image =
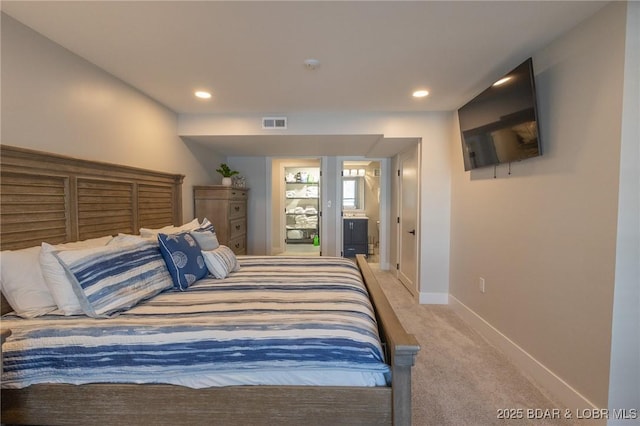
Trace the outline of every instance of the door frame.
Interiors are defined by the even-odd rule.
[[[336,158],[336,180],[335,187],[336,199],[333,201],[338,208],[335,209],[336,231],[336,252],[339,256],[343,250],[342,246],[343,240],[342,191],[342,171],[344,167],[344,162],[355,161],[375,161],[379,163],[380,167],[380,192],[379,215],[380,224],[379,231],[379,262],[381,270],[390,270],[390,265],[389,246],[391,207],[390,188],[390,158],[369,157],[357,156],[343,156]]]
[[[267,227],[267,236],[269,255],[273,255],[284,251],[285,242],[285,233],[284,226],[286,219],[284,212],[285,205],[284,192],[285,185],[284,178],[284,169],[287,167],[306,167],[308,166],[299,164],[306,162],[317,162],[318,164],[309,167],[318,167],[321,173],[319,185],[320,197],[319,201],[320,253],[321,257],[323,254],[323,246],[326,215],[322,213],[324,204],[325,194],[324,188],[325,184],[324,179],[326,175],[326,158],[321,156],[311,156],[307,157],[267,157],[267,169],[268,179],[272,184],[267,186],[267,199],[270,200],[268,209]],[[277,194],[277,202],[274,201],[274,194]]]

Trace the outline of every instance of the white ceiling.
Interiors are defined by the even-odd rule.
[[[180,114],[252,113],[271,114],[340,111],[376,112],[407,111],[448,111],[457,109],[503,74],[603,6],[604,2],[584,1],[264,1],[2,1],[2,11],[133,86]],[[195,89],[211,90],[214,97],[206,102],[192,96]],[[308,70],[303,64],[308,57],[318,59],[322,64],[315,70]],[[431,94],[423,99],[412,98],[411,92],[425,87]],[[235,146],[232,137],[223,137],[219,143]],[[216,142],[210,138],[202,143]]]

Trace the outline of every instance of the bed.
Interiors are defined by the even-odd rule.
[[[286,375],[242,381],[221,374],[198,378],[196,383],[173,382],[165,378],[155,383],[125,383],[131,372],[125,370],[120,378],[104,383],[94,377],[86,384],[76,377],[75,384],[41,383],[13,384],[8,369],[2,391],[2,422],[12,424],[103,424],[107,423],[152,424],[411,424],[411,368],[419,348],[414,338],[403,329],[363,257],[359,255],[356,269],[349,261],[338,259],[313,259],[340,268],[339,274],[346,274],[348,286],[340,280],[340,292],[349,287],[354,305],[345,310],[371,332],[378,332],[381,339],[379,354],[375,349],[364,351],[377,373],[371,376],[367,373],[363,385],[351,385],[329,376],[320,384],[288,383]],[[2,145],[2,250],[30,247],[44,241],[54,244],[122,233],[133,234],[140,228],[154,228],[181,223],[181,176],[81,160]],[[214,283],[208,279],[199,281],[188,291],[177,295],[188,300],[196,292],[228,286],[237,292],[223,306],[226,313],[231,303],[246,319],[263,313],[265,306],[279,301],[265,299],[265,295],[281,294],[283,278],[271,275],[273,270],[298,278],[286,284],[308,299],[295,302],[301,306],[296,318],[285,315],[287,324],[317,324],[324,321],[330,328],[340,324],[329,315],[313,313],[325,293],[336,292],[335,288],[325,288],[326,282],[314,283],[312,279],[302,279],[302,272],[287,269],[300,264],[300,259],[248,257],[238,257],[240,271]],[[174,294],[161,293],[111,320],[62,317],[71,330],[84,321],[102,321],[120,330],[133,318],[150,318],[168,306],[178,305]],[[10,338],[11,330],[5,326],[21,321],[7,316],[3,322],[2,341],[9,345],[22,331]],[[244,294],[260,291],[252,309],[237,308]],[[358,299],[363,294],[368,295],[375,311],[367,315],[361,311],[362,301]],[[46,334],[46,316],[32,320],[32,328]],[[184,322],[175,327],[193,326],[203,321],[185,319],[191,314],[179,314]],[[189,347],[190,353],[202,355],[212,348]],[[349,327],[338,325],[330,335],[338,336]],[[263,270],[270,261],[275,263],[275,269]],[[3,299],[2,314],[11,310]],[[341,371],[355,370],[348,362]],[[326,281],[328,274],[313,273]],[[247,351],[253,351],[256,345],[247,345]],[[320,358],[307,360],[312,366]],[[254,281],[246,281],[247,275],[253,275]],[[249,364],[238,364],[251,369]]]

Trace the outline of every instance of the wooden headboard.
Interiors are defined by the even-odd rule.
[[[54,244],[122,233],[137,234],[140,227],[157,228],[168,225],[182,225],[182,189],[183,175],[163,173],[107,163],[84,160],[4,145],[0,145],[0,250],[11,250],[39,245],[43,241]]]

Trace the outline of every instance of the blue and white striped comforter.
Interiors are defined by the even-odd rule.
[[[197,282],[185,292],[165,292],[112,319],[94,319],[83,316],[67,317],[51,315],[28,320],[6,315],[2,320],[2,327],[12,329],[12,335],[3,346],[4,360],[2,388],[20,388],[39,383],[159,383],[176,384],[195,388],[244,384],[385,386],[389,381],[389,368],[384,362],[374,314],[366,290],[355,265],[346,259],[321,257],[317,258],[239,256],[241,269],[223,280],[205,279]]]

